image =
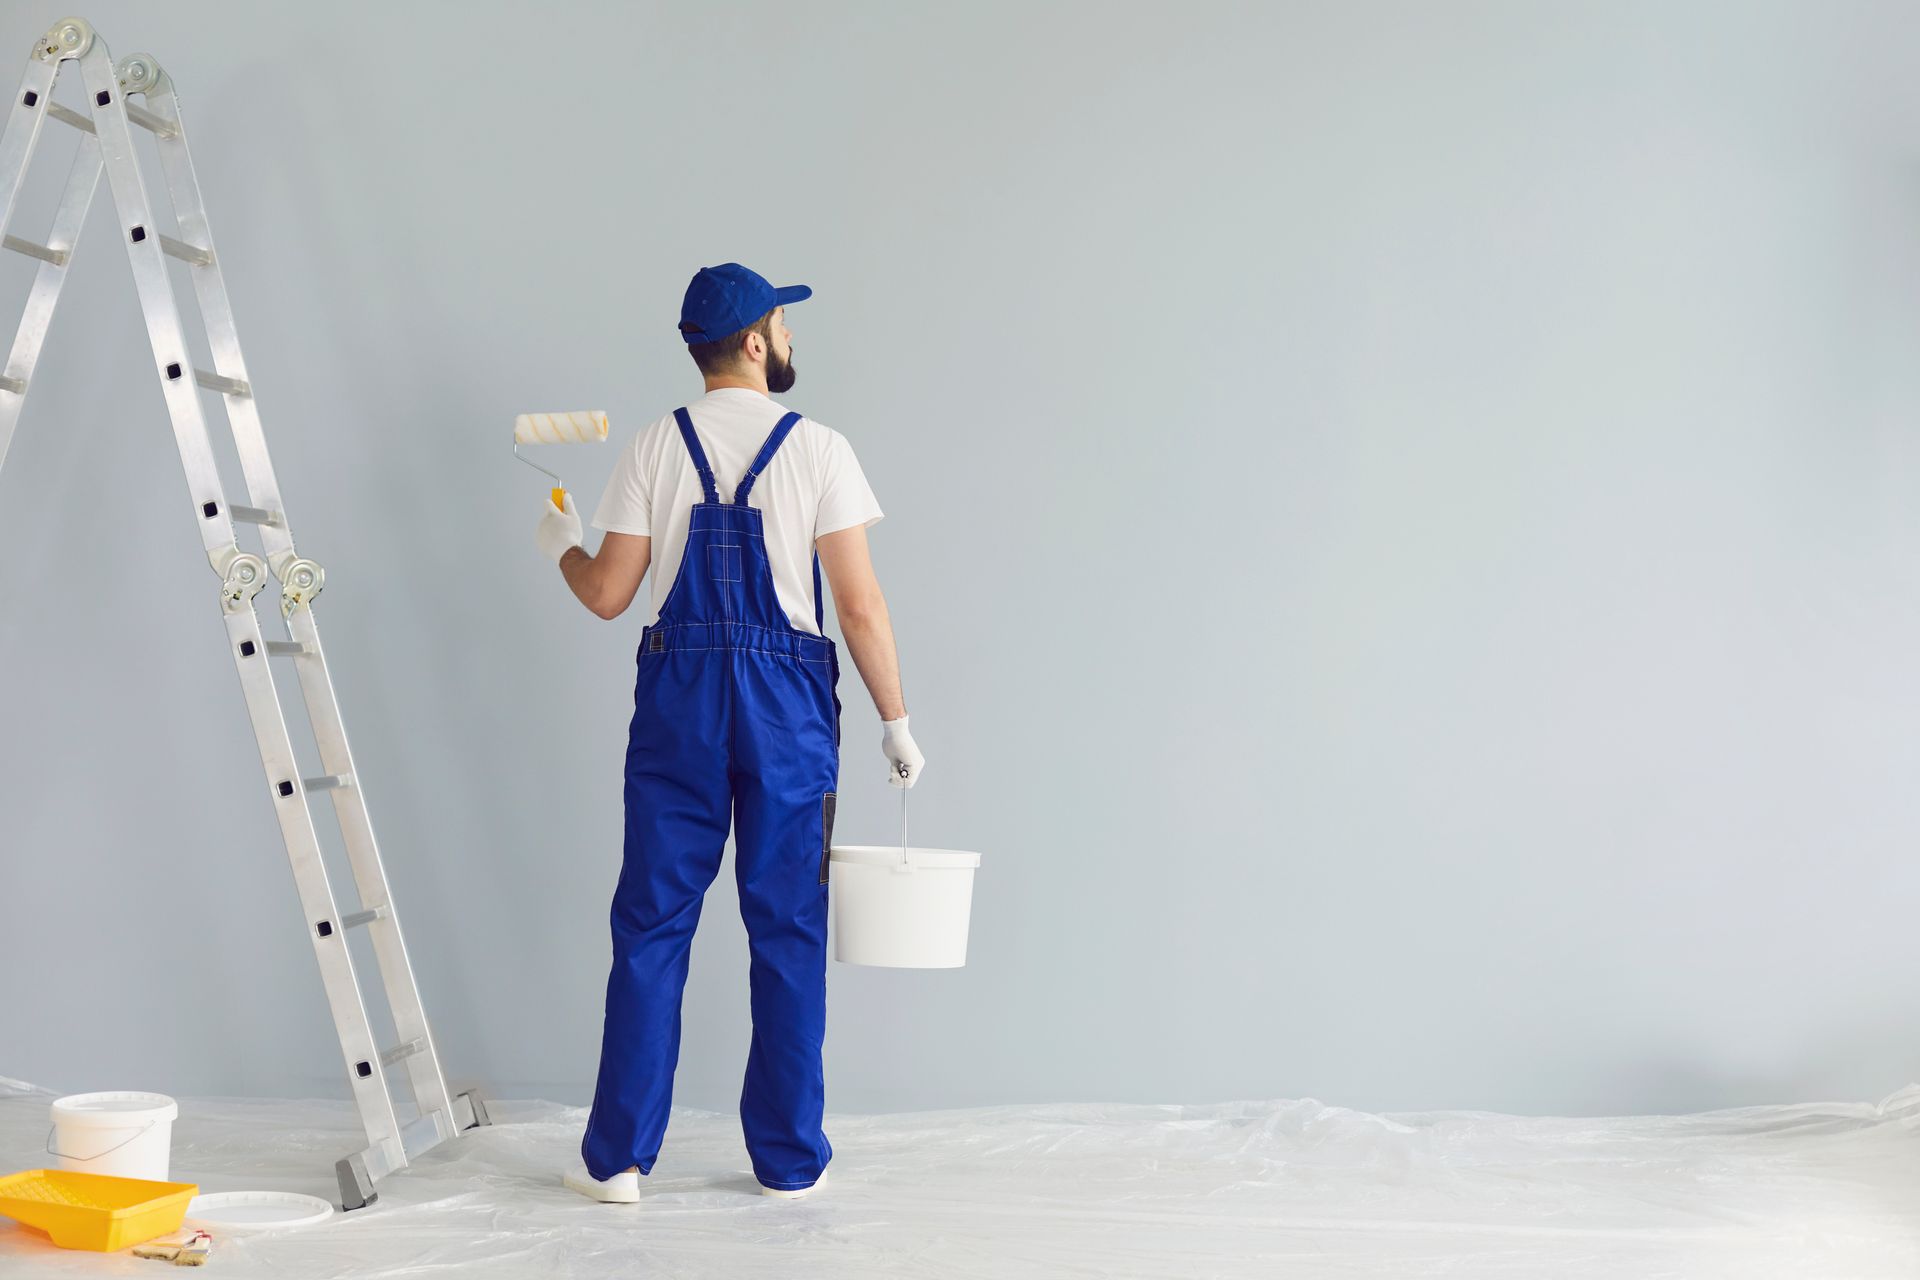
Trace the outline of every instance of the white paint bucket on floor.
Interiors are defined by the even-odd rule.
[[[59,1098],[51,1106],[52,1129],[47,1146],[48,1154],[55,1156],[63,1170],[156,1181],[168,1181],[172,1122],[179,1115],[176,1101],[164,1095],[136,1092],[97,1092]]]
[[[884,967],[949,968],[965,965],[974,874],[981,856],[974,852],[894,846],[832,846],[829,879],[833,892],[836,959],[846,963]]]

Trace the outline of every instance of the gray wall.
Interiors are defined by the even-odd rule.
[[[181,82],[202,179],[299,543],[331,572],[320,615],[397,895],[451,1071],[503,1095],[585,1100],[596,1064],[636,617],[605,624],[575,605],[530,539],[542,482],[508,457],[514,411],[604,405],[619,438],[699,390],[671,327],[692,269],[731,258],[819,290],[793,317],[801,381],[789,400],[850,436],[890,517],[872,534],[929,775],[911,799],[914,842],[983,850],[972,963],[962,972],[831,971],[830,1106],[853,1111],[1033,1100],[1309,1096],[1357,1108],[1621,1113],[1885,1093],[1916,1077],[1920,580],[1914,549],[1920,362],[1920,14],[1897,4],[989,5],[94,4],[85,8],[117,52],[152,51]],[[345,1094],[109,207],[101,201],[0,486],[0,933],[7,965],[0,1071],[62,1089]],[[748,1038],[744,942],[728,871],[713,891],[689,986],[680,1101],[731,1107]],[[840,839],[882,843],[899,830],[871,705],[848,667]],[[21,53],[66,1],[10,5],[0,46]],[[545,455],[592,499],[613,447]],[[49,164],[17,227],[35,234],[52,202]]]

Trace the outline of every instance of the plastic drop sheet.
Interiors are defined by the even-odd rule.
[[[234,1277],[996,1277],[1503,1277],[1848,1278],[1920,1276],[1920,1084],[1880,1102],[1753,1107],[1679,1116],[1527,1118],[1480,1112],[1365,1114],[1309,1099],[1185,1106],[1063,1104],[828,1118],[836,1155],[823,1188],[799,1203],[759,1197],[733,1116],[676,1109],[661,1160],[637,1205],[598,1205],[563,1189],[557,1174],[580,1140],[585,1109],[544,1102],[491,1102],[495,1124],[447,1144],[381,1184],[376,1204],[309,1229],[220,1238],[204,1275]],[[336,1198],[332,1162],[358,1147],[359,1122],[346,1101],[182,1100],[173,1140],[173,1176],[208,1191],[272,1189]],[[64,1251],[26,1228],[0,1219],[0,1276],[162,1276],[162,1262]],[[0,1169],[44,1167],[50,1093],[0,1076]]]

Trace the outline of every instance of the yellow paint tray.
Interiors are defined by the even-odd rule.
[[[0,1214],[46,1233],[58,1247],[106,1252],[124,1249],[179,1230],[192,1197],[199,1191],[196,1185],[41,1169],[0,1178]]]

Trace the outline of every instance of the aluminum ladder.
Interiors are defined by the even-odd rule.
[[[368,1146],[337,1163],[343,1208],[357,1209],[376,1199],[375,1183],[423,1153],[489,1119],[477,1092],[450,1095],[424,1012],[346,736],[311,605],[325,583],[322,567],[297,553],[266,445],[172,82],[153,57],[135,53],[117,62],[87,21],[67,17],[36,40],[0,139],[0,245],[40,261],[0,383],[0,461],[3,465],[101,169],[105,168],[204,549],[218,578],[221,614],[325,990]],[[6,234],[43,125],[50,120],[83,134],[50,232],[41,243]],[[301,777],[269,659],[291,659],[325,772]],[[342,912],[329,883],[309,798],[319,792],[331,798],[358,893],[358,910]],[[203,389],[222,397],[243,472],[250,505],[229,504],[222,489],[200,397]],[[366,929],[399,1043],[383,1049],[376,1040],[346,940],[353,929]],[[214,369],[193,369],[167,259],[188,264]],[[130,130],[136,126],[154,135],[178,239],[156,227]],[[253,601],[271,574],[280,583],[279,600],[289,639],[264,639]],[[55,79],[68,62],[77,64],[87,99],[87,115],[53,102]],[[403,1122],[387,1084],[386,1069],[404,1067],[418,1115]],[[236,542],[235,524],[257,526],[264,555],[242,550]]]

